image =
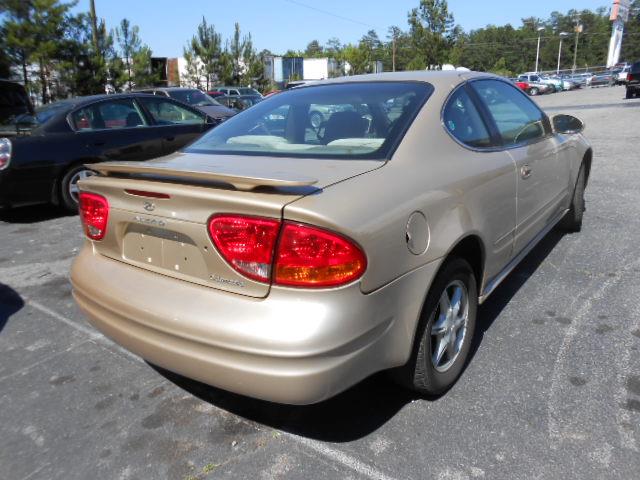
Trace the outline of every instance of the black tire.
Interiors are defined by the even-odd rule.
[[[585,166],[583,162],[580,168],[576,182],[570,207],[562,221],[562,228],[570,232],[576,233],[581,231],[583,219],[583,214],[585,210],[585,203],[584,194],[586,186],[586,179]]]
[[[428,293],[416,333],[412,355],[408,363],[394,373],[395,379],[405,386],[425,396],[434,396],[442,394],[452,387],[462,372],[467,362],[475,333],[478,297],[476,280],[472,269],[468,262],[460,258],[452,258],[444,264],[433,283]],[[467,313],[466,330],[461,337],[461,345],[457,355],[448,361],[453,360],[448,368],[444,371],[438,371],[434,365],[432,358],[433,343],[432,328],[438,318],[440,299],[444,291],[459,281],[467,290]]]
[[[528,92],[530,96],[534,96],[538,95],[539,91],[540,90],[536,87],[531,87]]]
[[[77,177],[85,172],[91,172],[88,168],[83,165],[77,165],[72,167],[65,173],[60,182],[60,199],[61,207],[67,211],[73,213],[77,212],[78,208],[78,203],[72,194],[70,190],[71,183],[75,183],[77,181]]]
[[[631,89],[627,88],[625,97],[626,99],[630,99],[633,98],[633,91]]]

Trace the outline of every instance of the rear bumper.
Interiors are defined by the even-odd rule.
[[[416,324],[426,291],[437,268],[437,262],[426,265],[372,293],[364,295],[357,284],[338,289],[312,292],[292,289],[272,288],[268,298],[254,299],[177,280],[134,267],[96,254],[88,243],[72,266],[72,279],[75,299],[95,327],[129,350],[166,369],[233,392],[280,403],[297,404],[316,403],[337,394],[375,372],[404,364],[409,357]]]

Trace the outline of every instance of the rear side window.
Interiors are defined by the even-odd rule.
[[[504,146],[511,146],[536,140],[545,136],[547,131],[546,118],[541,110],[515,87],[504,82],[496,80],[481,80],[470,83],[477,93],[493,119],[500,135]]]
[[[122,99],[97,103],[83,108],[72,113],[71,121],[75,129],[79,131],[85,131],[111,129],[116,129],[142,127],[146,126],[146,122],[143,115],[133,100],[134,99]]]
[[[157,97],[140,98],[140,100],[151,114],[155,122],[162,125],[173,124],[200,124],[204,123],[205,118],[204,114],[195,113],[168,100]]]
[[[484,148],[493,146],[490,134],[480,115],[464,87],[461,87],[451,96],[447,103],[443,112],[443,121],[448,131],[459,141],[468,146],[475,148]]]
[[[320,85],[288,90],[258,103],[239,115],[233,117],[211,131],[191,146],[188,150],[201,153],[219,153],[243,155],[275,155],[291,157],[357,159],[387,159],[433,90],[431,85],[418,82],[393,82],[387,81]]]

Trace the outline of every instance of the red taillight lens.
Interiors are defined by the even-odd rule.
[[[209,233],[214,244],[225,259],[236,270],[251,279],[267,283],[271,277],[271,268],[275,246],[280,226],[280,221],[271,219],[234,215],[221,215],[212,217],[209,223]]]
[[[79,195],[79,212],[86,236],[92,240],[100,240],[105,236],[108,219],[109,209],[109,205],[107,199],[103,196],[91,193],[81,192]]]
[[[355,280],[361,276],[366,268],[366,257],[360,248],[351,241],[335,233],[307,225],[285,222],[279,243],[275,263],[274,283],[281,285],[304,287],[328,287],[342,285]]]
[[[627,75],[627,81],[629,82],[633,80],[633,74],[629,73]]]
[[[306,287],[334,287],[351,282],[361,277],[365,270],[367,263],[365,255],[357,245],[345,237],[323,229],[302,224],[280,221],[266,218],[224,214],[212,217],[209,222],[209,233],[214,244],[225,260],[237,271],[247,277],[260,282],[269,282],[272,278],[271,267],[275,266],[273,280],[275,284],[287,286]]]

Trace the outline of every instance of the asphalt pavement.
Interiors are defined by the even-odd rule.
[[[310,407],[281,406],[241,397],[157,369],[109,341],[90,326],[73,303],[68,277],[69,267],[83,240],[77,216],[62,216],[52,207],[31,207],[0,213],[0,480],[103,479],[446,479],[636,479],[640,477],[640,166],[639,140],[640,100],[625,100],[623,87],[581,90],[535,98],[550,114],[569,113],[583,118],[595,152],[582,233],[567,235],[553,230],[480,309],[480,336],[471,362],[455,387],[442,398],[426,401],[398,388],[381,375],[374,376],[332,400]]]

